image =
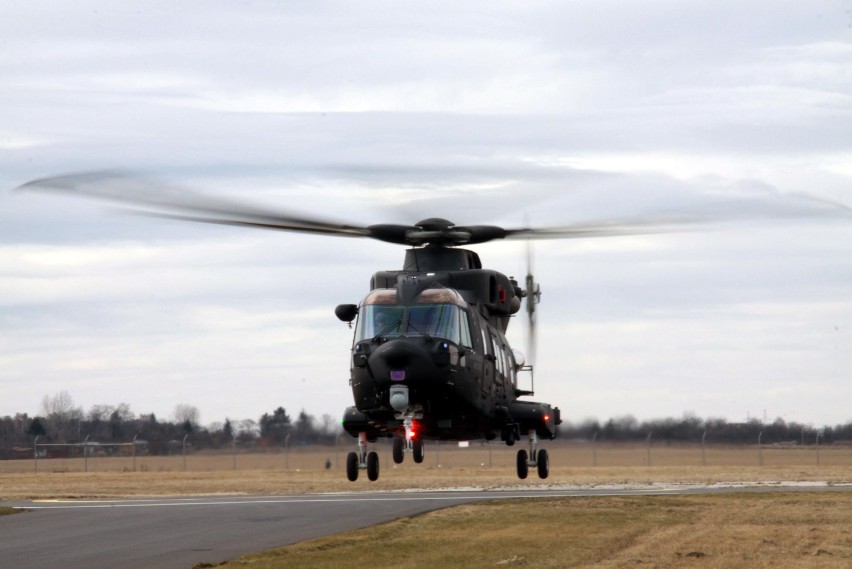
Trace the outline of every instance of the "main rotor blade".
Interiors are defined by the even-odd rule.
[[[652,234],[703,230],[715,225],[737,222],[748,222],[815,219],[819,220],[838,219],[849,220],[852,208],[844,204],[805,194],[777,195],[705,197],[697,200],[691,205],[681,205],[679,211],[615,218],[549,227],[525,227],[505,229],[505,239],[572,239]]]
[[[15,189],[26,191],[49,191],[69,195],[76,195],[112,201],[131,207],[131,212],[141,215],[196,222],[352,237],[363,237],[403,244],[406,232],[418,228],[412,226],[387,224],[370,226],[359,226],[281,210],[262,208],[237,201],[200,195],[185,188],[180,188],[135,174],[118,171],[102,171],[57,176],[38,179],[24,184]]]
[[[694,216],[649,216],[614,220],[604,220],[596,222],[586,222],[561,226],[512,228],[504,230],[505,239],[573,239],[618,236],[625,236],[683,231],[715,221],[708,217]]]
[[[466,246],[501,239],[574,239],[651,234],[704,229],[715,223],[765,219],[781,219],[834,216],[851,217],[848,206],[806,196],[786,196],[777,200],[754,199],[712,200],[703,202],[700,209],[691,208],[692,213],[646,215],[547,227],[520,227],[507,229],[490,225],[457,226],[444,219],[430,218],[416,225],[384,224],[362,226],[284,210],[250,205],[246,203],[203,195],[140,175],[121,171],[100,171],[56,176],[35,180],[22,185],[19,190],[51,191],[69,195],[78,195],[114,201],[131,207],[143,215],[198,222],[330,235],[369,238],[402,245]]]

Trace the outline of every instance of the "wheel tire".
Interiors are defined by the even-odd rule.
[[[517,453],[517,457],[516,461],[518,478],[522,479],[526,479],[528,475],[528,458],[527,451],[523,449],[519,449]]]
[[[415,463],[422,463],[424,459],[425,455],[424,445],[422,440],[418,438],[412,439],[413,453],[413,459]]]
[[[549,472],[549,459],[548,454],[546,449],[540,449],[537,454],[537,466],[538,474],[539,478],[544,479],[548,478]]]
[[[348,480],[352,481],[356,481],[358,477],[359,464],[358,463],[359,461],[357,453],[351,451],[347,456],[347,462],[346,466],[347,476]]]
[[[403,450],[404,443],[403,439],[399,437],[394,437],[393,444],[393,449],[392,454],[394,463],[399,464],[403,463],[404,459],[404,448]]]
[[[505,444],[510,447],[514,445],[517,439],[516,435],[514,430],[506,430],[504,438]]]
[[[379,458],[377,452],[369,452],[367,459],[367,469],[368,479],[371,481],[376,481],[379,476]]]

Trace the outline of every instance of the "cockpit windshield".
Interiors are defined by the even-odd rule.
[[[367,305],[362,307],[359,313],[358,329],[356,335],[358,340],[380,336],[398,336],[400,333],[404,307],[397,305]]]
[[[459,343],[459,310],[457,306],[446,304],[422,304],[408,307],[405,328],[405,335],[422,335],[442,338]]]
[[[359,311],[358,322],[355,337],[356,342],[378,336],[395,337],[400,335],[411,336],[426,336],[445,339],[458,344],[470,346],[470,330],[467,311],[461,309],[467,305],[456,292],[450,289],[427,289],[418,298],[415,304],[407,306],[396,304],[396,297],[392,290],[382,291],[374,291],[366,298]]]

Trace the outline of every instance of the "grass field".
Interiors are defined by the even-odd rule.
[[[137,457],[135,472],[131,457],[88,458],[85,472],[82,458],[39,460],[37,474],[34,460],[0,461],[0,499],[99,497],[202,494],[277,494],[420,488],[534,486],[544,484],[575,485],[679,483],[702,484],[737,482],[779,482],[818,481],[833,484],[852,483],[852,448],[820,449],[819,465],[814,448],[763,448],[759,457],[757,447],[708,447],[703,455],[699,446],[652,446],[649,454],[647,445],[598,445],[594,458],[590,445],[564,443],[547,445],[551,453],[551,476],[543,482],[534,475],[522,482],[515,476],[514,455],[518,447],[475,447],[464,449],[447,445],[429,445],[424,464],[417,465],[408,459],[403,465],[392,464],[389,445],[379,445],[381,464],[380,480],[370,484],[364,476],[354,484],[346,480],[342,464],[348,448],[300,448],[289,453],[219,454],[195,454],[184,457]]]
[[[706,569],[803,568],[847,568],[852,566],[852,495],[845,494],[746,494],[679,497],[675,496],[617,497],[527,500],[520,502],[489,502],[452,508],[359,531],[350,532],[244,557],[222,565],[226,569],[248,567],[255,569],[317,568],[327,569],[353,566],[352,560],[374,569],[400,569],[424,567],[451,567],[459,569],[525,566],[532,568],[626,568],[643,567],[666,568],[699,567]]]
[[[543,447],[549,450],[552,465],[570,467],[714,466],[733,467],[771,466],[792,467],[799,466],[852,467],[852,446],[808,446],[706,445],[705,449],[698,445],[654,443],[599,443],[554,441],[544,443]],[[311,470],[324,469],[327,461],[335,468],[343,468],[346,454],[357,447],[352,439],[347,439],[339,446],[295,447],[286,452],[282,449],[260,452],[204,452],[170,456],[98,457],[63,459],[29,459],[0,461],[0,472],[144,471],[153,472],[175,471],[274,470]],[[405,464],[397,468],[514,468],[516,449],[527,447],[523,443],[509,448],[503,444],[481,444],[473,441],[467,449],[454,444],[428,441],[425,465]],[[382,439],[370,448],[379,452],[382,464],[392,468],[391,447],[387,440]]]
[[[852,566],[852,493],[745,493],[732,495],[571,498],[479,503],[445,510],[248,556],[224,565],[230,569],[247,566],[257,569],[352,567],[352,559],[372,568],[442,567],[467,568],[515,566],[557,568],[697,567],[708,568],[844,568]],[[596,445],[564,442],[547,444],[551,454],[551,475],[545,482],[533,476],[521,482],[514,473],[515,448],[474,446],[464,449],[448,445],[429,445],[425,464],[392,465],[389,446],[378,445],[382,467],[379,482],[346,481],[342,461],[350,448],[295,448],[288,453],[220,454],[136,458],[135,467],[131,457],[59,459],[0,461],[0,500],[51,498],[106,498],[124,496],[242,494],[260,495],[423,488],[473,488],[674,484],[821,482],[827,485],[852,484],[852,448],[807,448],[694,446]]]

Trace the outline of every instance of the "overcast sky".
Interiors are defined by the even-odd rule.
[[[632,415],[641,419],[696,415],[740,420],[768,417],[819,425],[852,422],[852,73],[852,3],[836,0],[577,2],[292,2],[260,1],[146,2],[5,0],[0,6],[0,415],[39,412],[42,398],[66,390],[80,407],[127,402],[134,412],[169,417],[178,403],[198,406],[203,423],[257,417],[278,407],[337,417],[352,401],[347,379],[352,332],[334,317],[333,307],[363,299],[374,270],[400,268],[404,248],[375,242],[180,223],[113,214],[99,202],[10,191],[31,179],[70,172],[119,168],[140,171],[174,186],[362,223],[405,222],[441,215],[461,224],[547,225],[686,211],[728,220],[699,232],[536,243],[534,265],[543,290],[536,364],[536,398],[560,406],[568,422]],[[522,278],[526,268],[524,243],[497,243],[476,247],[486,266]],[[525,327],[520,320],[509,327],[514,344],[523,348]]]

